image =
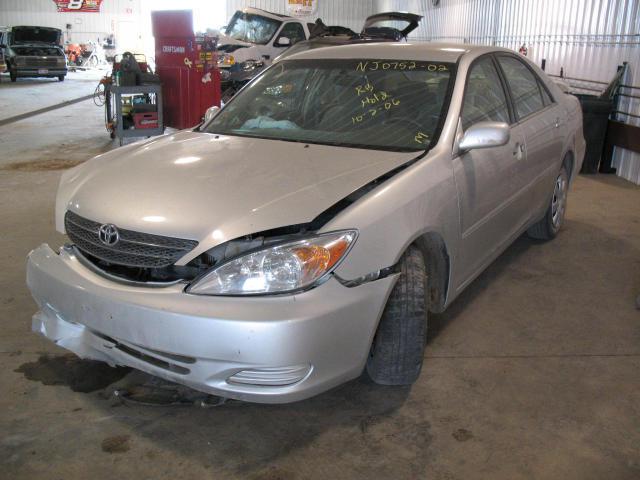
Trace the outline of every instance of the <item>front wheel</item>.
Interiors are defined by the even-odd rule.
[[[16,82],[17,80],[17,74],[14,72],[10,71],[10,78],[11,82]]]
[[[555,181],[554,190],[551,200],[544,217],[534,225],[528,229],[527,234],[532,238],[540,240],[551,240],[556,236],[563,224],[566,210],[569,181],[568,174],[565,166],[563,165]]]
[[[427,279],[425,262],[423,254],[417,247],[411,246],[402,257],[400,264],[401,274],[388,300],[373,341],[366,367],[367,374],[376,383],[386,385],[407,385],[415,382],[420,373],[423,361],[427,330]]]

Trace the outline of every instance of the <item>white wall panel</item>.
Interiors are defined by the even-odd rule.
[[[73,43],[84,43],[101,39],[111,33],[118,34],[120,29],[129,28],[139,31],[140,21],[140,0],[103,0],[99,13],[59,13],[54,2],[50,0],[0,0],[0,26],[25,25],[33,25],[53,27],[62,29],[65,34],[65,40],[69,40]],[[72,24],[71,31],[66,31],[66,24]]]

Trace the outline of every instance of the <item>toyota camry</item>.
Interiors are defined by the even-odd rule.
[[[82,357],[135,368],[214,395],[256,402],[278,403],[301,400],[364,374],[382,385],[404,385],[416,382],[422,369],[429,314],[443,311],[503,251],[524,232],[537,239],[552,240],[563,226],[569,186],[580,168],[585,150],[580,106],[529,60],[506,49],[455,44],[376,43],[330,47],[302,52],[273,63],[221,109],[212,108],[201,126],[110,151],[64,173],[56,202],[56,227],[69,241],[55,250],[44,244],[29,253],[26,281],[40,309],[33,317],[33,330]]]

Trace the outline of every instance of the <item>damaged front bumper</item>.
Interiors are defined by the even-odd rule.
[[[379,318],[395,281],[396,274],[352,288],[345,287],[333,277],[317,288],[295,295],[255,297],[214,297],[185,294],[183,284],[154,288],[121,284],[87,269],[69,249],[62,248],[58,254],[45,244],[30,253],[27,268],[27,283],[41,310],[33,316],[33,329],[81,357],[101,360],[113,365],[126,365],[204,392],[235,399],[265,403],[283,403],[305,399],[358,376],[363,369]]]

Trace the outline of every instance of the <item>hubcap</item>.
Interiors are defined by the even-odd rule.
[[[556,180],[551,208],[553,228],[557,229],[561,226],[566,208],[567,188],[567,180],[561,173]]]

